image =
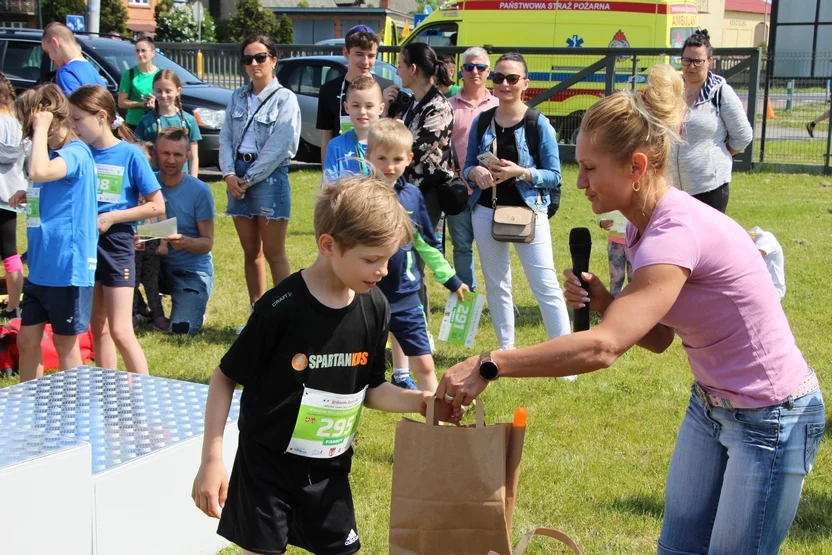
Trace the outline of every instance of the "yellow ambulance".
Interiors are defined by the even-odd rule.
[[[442,6],[426,18],[402,43],[424,42],[434,46],[475,46],[518,47],[521,51],[537,48],[558,48],[573,49],[576,55],[529,53],[526,57],[532,82],[526,98],[532,98],[599,60],[599,56],[580,56],[582,48],[678,48],[698,28],[698,9],[695,0],[562,1],[534,0],[459,0]],[[561,142],[573,142],[581,117],[588,107],[604,95],[605,74],[602,70],[538,106],[555,123]],[[616,88],[635,86],[643,80],[644,74],[649,65],[669,59],[622,56],[616,60]]]

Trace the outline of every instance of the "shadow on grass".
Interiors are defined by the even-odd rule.
[[[817,541],[832,536],[832,498],[827,493],[815,491],[811,489],[805,489],[800,501],[797,515],[789,533],[790,537],[794,539],[803,539]],[[813,478],[810,474],[809,481]]]
[[[647,495],[641,494],[639,495],[617,499],[613,502],[612,507],[616,511],[629,513],[642,516],[648,516],[660,521],[663,515],[664,501],[659,495]]]
[[[162,341],[168,344],[177,345],[187,344],[192,341],[198,341],[212,344],[230,346],[237,339],[236,327],[228,326],[220,328],[206,327],[200,330],[197,334],[192,336],[181,334],[163,334],[150,327],[144,326],[137,331],[137,337],[156,335],[160,336]]]

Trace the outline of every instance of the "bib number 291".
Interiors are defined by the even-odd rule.
[[[321,421],[322,425],[317,431],[316,435],[323,438],[340,437],[350,435],[355,421],[356,416],[351,416],[348,418],[338,419],[322,418]]]

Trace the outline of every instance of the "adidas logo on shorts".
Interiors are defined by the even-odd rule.
[[[355,543],[359,539],[357,534],[352,528],[346,540],[344,545],[349,546]]]

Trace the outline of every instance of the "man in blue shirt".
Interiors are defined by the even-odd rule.
[[[73,33],[64,25],[58,22],[52,22],[45,28],[42,38],[42,47],[57,67],[56,83],[67,97],[82,85],[95,84],[107,87],[106,83],[93,65],[83,55]]]
[[[167,218],[177,218],[177,233],[169,235],[165,238],[168,243],[168,253],[162,257],[161,272],[162,290],[171,295],[172,307],[170,318],[172,333],[196,334],[204,323],[205,310],[213,288],[213,265],[211,252],[214,235],[214,201],[209,185],[183,172],[183,168],[190,155],[190,141],[187,131],[177,127],[170,127],[162,130],[157,140],[156,151],[160,171],[157,175],[162,188]]]

